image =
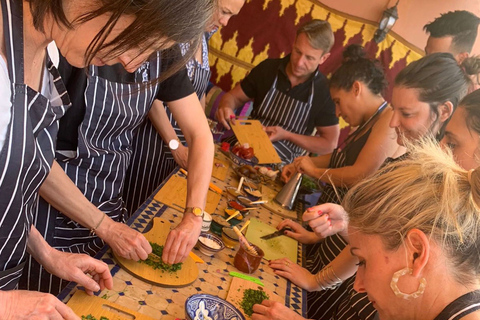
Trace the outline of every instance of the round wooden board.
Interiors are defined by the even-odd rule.
[[[114,254],[114,256],[120,266],[134,276],[146,282],[163,287],[181,287],[188,286],[196,280],[199,272],[196,264],[190,256],[183,262],[182,267],[179,271],[173,273],[163,272],[159,269],[155,270],[151,267],[143,263],[119,257]],[[156,243],[160,245],[164,245],[167,236],[170,230],[170,223],[162,218],[153,218],[153,228],[144,235],[148,241]]]

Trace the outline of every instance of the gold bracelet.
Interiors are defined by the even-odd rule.
[[[106,215],[107,214],[103,213],[102,217],[96,226],[97,227],[92,227],[90,230],[90,235],[94,236],[95,234],[96,236],[96,231],[99,227],[103,221]]]

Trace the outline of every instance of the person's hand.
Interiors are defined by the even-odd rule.
[[[188,170],[188,147],[186,147],[182,144],[180,142],[178,149],[171,152],[175,161],[178,165],[184,169]]]
[[[296,172],[295,166],[292,162],[291,164],[285,165],[282,169],[281,176],[282,180],[286,183],[294,176]]]
[[[183,219],[177,227],[169,232],[163,251],[162,259],[165,263],[172,264],[182,262],[187,258],[190,252],[196,243],[201,232],[202,218],[196,216],[190,213],[184,215]]]
[[[221,123],[227,130],[231,130],[230,129],[229,121],[235,124],[235,115],[234,110],[226,106],[219,106],[216,112],[215,117],[219,123]]]
[[[309,224],[309,225],[316,234],[321,237],[326,237],[338,233],[345,237],[348,225],[348,215],[342,206],[331,203],[327,203],[309,208],[304,212],[302,219]]]
[[[314,163],[313,162],[311,157],[307,156],[303,156],[296,158],[293,163],[297,172],[300,172],[308,175],[314,178],[316,178],[316,170],[318,169]]]
[[[298,286],[308,291],[312,291],[317,289],[318,285],[315,279],[315,275],[311,274],[308,270],[294,263],[287,258],[280,258],[282,259],[272,260],[269,262],[269,266],[274,270],[274,273],[285,278],[289,280]]]
[[[268,127],[264,127],[264,130],[267,134],[272,142],[283,140],[287,139],[288,135],[289,132],[279,126],[266,126]]]
[[[263,300],[262,304],[255,304],[253,307],[253,313],[251,317],[252,320],[306,320],[294,311],[287,307],[283,304],[279,302],[270,300]]]
[[[54,296],[50,294],[32,291],[16,290],[11,290],[9,291],[0,291],[0,318],[3,320],[38,319],[55,319],[80,320],[79,316],[76,316],[72,309],[60,301]]]
[[[152,251],[150,244],[142,234],[126,225],[123,223],[113,221],[110,217],[106,217],[99,227],[96,231],[97,235],[107,243],[118,256],[135,261],[141,260],[145,260]]]
[[[85,287],[85,291],[90,295],[93,295],[93,293],[106,288],[111,289],[113,288],[113,281],[108,266],[103,262],[93,258],[85,254],[69,253],[63,252],[52,248],[42,261],[42,265],[48,272],[53,274],[62,279],[75,282]]]
[[[277,229],[280,230],[283,228],[288,227],[292,229],[292,231],[285,231],[283,234],[294,239],[298,241],[303,244],[312,244],[317,242],[321,240],[314,232],[309,231],[304,228],[300,224],[289,219],[286,219],[278,224]]]

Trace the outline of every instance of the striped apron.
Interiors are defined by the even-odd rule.
[[[124,195],[126,207],[129,214],[134,213],[137,209],[165,179],[174,169],[177,165],[168,146],[162,139],[148,118],[147,118],[140,128],[134,138],[132,159],[130,168],[128,170],[124,191]],[[190,60],[188,64],[191,64],[192,68],[188,68],[188,75],[191,81],[199,99],[204,95],[210,78],[210,69],[208,65],[208,52],[202,56],[205,63],[201,64],[195,59]],[[184,136],[167,105],[164,105],[168,117],[175,132],[182,143],[186,143]],[[203,43],[203,48],[207,48],[207,40],[204,36]]]
[[[115,221],[124,222],[125,210],[121,195],[126,171],[130,161],[132,140],[136,130],[146,117],[157,94],[158,85],[142,87],[140,83],[128,84],[109,81],[98,76],[98,68],[91,65],[85,91],[86,111],[79,129],[78,145],[76,155],[72,157],[68,157],[58,151],[56,155],[60,165],[86,198]],[[61,251],[94,255],[105,245],[99,237],[90,234],[90,230],[70,219],[41,199],[37,213],[38,219],[37,228],[49,244]],[[25,268],[26,271],[20,286],[25,289],[42,291],[57,294],[68,283],[48,273],[33,259],[29,259]],[[160,54],[156,53],[158,58],[145,62],[136,74],[136,82],[142,82],[158,78],[160,67]]]
[[[55,106],[44,96],[24,84],[23,41],[23,1],[2,0],[3,27],[7,54],[7,63],[11,82],[12,102],[11,117],[5,142],[0,153],[0,290],[14,290],[22,273],[26,258],[26,249],[27,241],[38,199],[38,189],[48,174],[54,160],[55,136],[58,130],[58,119],[63,116],[71,104],[58,72],[47,55],[46,66],[49,72],[49,82],[53,94],[59,98]]]
[[[309,135],[313,132],[312,128],[308,128],[308,123],[314,95],[314,81],[312,81],[309,97],[307,102],[303,102],[291,97],[276,89],[278,74],[258,109],[253,109],[251,117],[260,121],[263,126],[279,126],[288,131],[302,135]],[[287,140],[279,140],[272,143],[284,164],[292,163],[295,158],[300,156],[304,153],[304,149]],[[236,142],[236,139],[234,136],[225,140],[231,144]],[[315,76],[319,72],[317,70]]]

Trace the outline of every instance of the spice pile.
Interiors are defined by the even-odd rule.
[[[177,271],[181,269],[182,265],[182,263],[177,263],[172,265],[165,263],[160,259],[156,259],[149,255],[149,257],[145,260],[140,260],[141,263],[144,263],[150,266],[154,269],[159,269],[163,272],[170,272],[172,273]],[[164,246],[155,243],[149,242],[152,247],[152,253],[157,256],[160,257],[162,256]]]
[[[243,298],[240,304],[243,310],[246,315],[251,316],[253,313],[253,305],[257,304],[261,304],[264,300],[268,300],[269,296],[262,290],[246,289],[244,292]]]

